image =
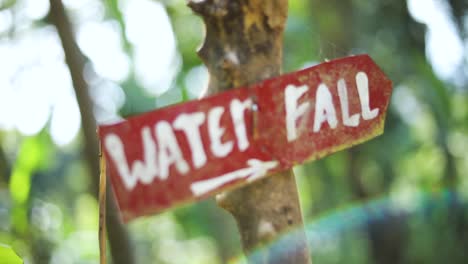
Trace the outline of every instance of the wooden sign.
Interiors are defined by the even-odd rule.
[[[251,182],[272,173],[287,169],[309,160],[313,160],[360,143],[383,133],[384,120],[392,89],[392,83],[367,55],[359,55],[336,60],[258,83],[249,87],[235,89],[202,99],[175,105],[137,116],[116,124],[99,126],[99,133],[113,188],[124,219],[129,220],[139,216],[151,214],[182,203],[200,199],[227,189]]]

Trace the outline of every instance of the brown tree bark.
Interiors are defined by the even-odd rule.
[[[281,74],[283,33],[287,16],[287,0],[193,0],[188,3],[192,10],[203,18],[206,26],[206,37],[205,42],[199,51],[199,55],[208,68],[210,74],[209,93],[216,93],[231,88],[252,84],[277,75]],[[297,264],[310,263],[310,258],[304,231],[296,183],[292,170],[270,176],[242,188],[222,194],[217,197],[218,204],[233,215],[240,231],[243,248],[246,254],[263,245],[267,244],[285,233],[295,228],[299,228],[301,232],[296,232],[294,239],[294,248],[275,252],[271,249],[266,249],[257,253],[255,259],[250,259],[250,263],[292,263]]]
[[[8,175],[10,175],[9,171],[10,171],[9,165],[5,154],[4,152],[0,140],[0,187],[7,186],[8,184]]]
[[[89,88],[84,76],[84,70],[86,59],[77,46],[70,21],[66,14],[65,9],[61,0],[50,0],[50,14],[52,22],[57,29],[64,50],[66,62],[69,68],[73,84],[81,115],[82,128],[84,143],[84,154],[86,159],[92,182],[92,194],[97,198],[98,194],[99,178],[99,148],[96,130],[97,129],[93,111],[93,104],[89,94]],[[109,241],[113,263],[129,264],[134,263],[134,258],[133,253],[127,232],[120,219],[111,188],[108,185],[106,204],[107,210],[106,219]]]

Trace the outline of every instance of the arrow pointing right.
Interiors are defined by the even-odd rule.
[[[193,193],[197,196],[201,196],[211,191],[216,189],[229,182],[239,179],[244,178],[248,178],[248,181],[251,182],[262,177],[266,175],[268,171],[276,167],[279,163],[276,161],[266,161],[266,162],[256,159],[251,159],[247,161],[248,167],[234,171],[206,180],[195,182],[191,184],[191,189]]]

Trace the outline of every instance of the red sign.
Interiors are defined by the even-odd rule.
[[[360,143],[383,133],[384,120],[392,89],[391,82],[367,55],[360,55],[328,62],[306,69],[261,82],[249,87],[235,89],[202,99],[175,105],[137,116],[116,124],[99,127],[99,133],[111,180],[124,220],[128,220],[143,215],[151,214],[181,203],[197,200],[226,189],[251,182],[268,174],[284,170],[308,160],[313,160]]]

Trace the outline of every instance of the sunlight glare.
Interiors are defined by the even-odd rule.
[[[207,68],[203,65],[198,65],[200,66],[193,67],[187,74],[184,81],[189,94],[190,98],[200,98],[204,96],[205,96],[208,86],[209,76]]]
[[[83,51],[92,61],[95,71],[101,76],[110,80],[120,82],[125,80],[129,74],[130,64],[129,59],[122,49],[122,42],[120,38],[119,27],[115,22],[108,21],[104,22],[88,22],[80,26],[77,40],[80,47]]]
[[[149,93],[156,95],[160,95],[169,89],[174,79],[180,68],[181,60],[176,48],[176,42],[173,30],[167,13],[164,7],[161,3],[147,0],[132,0],[127,2],[124,8],[124,15],[127,26],[127,35],[129,39],[133,44],[135,48],[135,68],[138,79]]]
[[[47,71],[49,82],[49,92],[48,92],[51,101],[52,113],[50,121],[49,132],[55,144],[62,146],[69,144],[77,135],[79,131],[81,123],[81,117],[74,93],[71,79],[67,65],[63,62],[58,62],[49,66],[45,67]]]
[[[0,129],[9,130],[14,127],[14,115],[12,114],[12,110],[14,106],[14,101],[11,99],[14,97],[14,93],[8,79],[7,80],[6,76],[0,75],[0,95],[1,93],[0,100]],[[1,45],[0,50],[1,51]],[[0,53],[1,58],[1,52]]]
[[[51,112],[50,106],[50,102],[48,99],[48,93],[44,92],[43,88],[46,84],[47,80],[44,77],[44,71],[38,67],[28,67],[19,73],[13,84],[16,91],[14,102],[16,102],[11,112],[16,114],[15,125],[20,132],[25,135],[34,135],[41,131],[48,120]]]
[[[0,11],[0,34],[3,33],[7,32],[12,26],[13,20],[12,14],[10,10],[7,9],[5,10]]]
[[[95,112],[96,120],[99,124],[110,124],[123,120],[118,114],[119,110],[123,105],[125,101],[125,95],[121,87],[117,84],[113,82],[109,81],[101,81],[95,85],[91,85],[90,94],[97,108]]]
[[[80,115],[75,100],[69,72],[64,60],[59,38],[54,28],[49,26],[33,30],[28,34],[20,35],[6,43],[0,43],[0,73],[0,89],[2,96],[0,100],[0,128],[5,129],[17,129],[22,135],[33,135],[38,133],[45,127],[52,114],[51,127],[51,135],[54,142],[59,145],[68,144],[78,133],[80,126]]]
[[[75,138],[79,131],[81,123],[79,110],[74,94],[71,93],[67,96],[63,96],[60,101],[55,104],[51,118],[49,131],[55,143],[60,146],[63,146],[69,143]]]
[[[436,73],[443,79],[451,79],[455,77],[458,68],[462,65],[463,59],[463,45],[454,23],[450,18],[448,11],[448,7],[445,2],[433,0],[408,0],[408,8],[413,18],[418,22],[426,24],[428,28],[426,35],[426,53]]]
[[[423,111],[420,103],[417,99],[415,95],[413,94],[412,90],[407,87],[408,86],[400,85],[395,88],[392,97],[391,104],[392,108],[396,110],[400,116],[403,121],[409,125],[415,125],[422,117]]]
[[[22,4],[24,4],[25,12],[26,16],[33,20],[38,20],[42,19],[48,14],[49,10],[49,1],[47,0],[27,0]]]

